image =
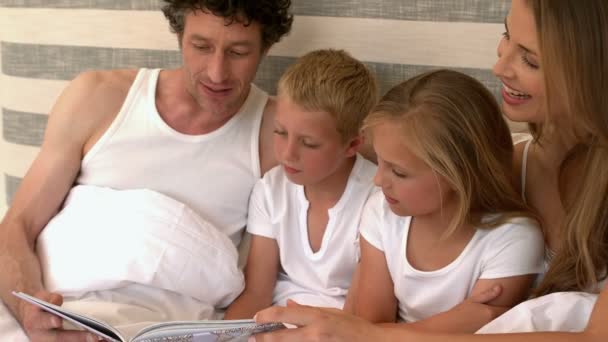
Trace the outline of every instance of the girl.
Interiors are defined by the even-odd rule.
[[[511,175],[513,147],[508,127],[492,94],[475,79],[455,71],[438,70],[415,77],[393,88],[385,95],[366,120],[364,126],[372,138],[372,143],[378,159],[378,169],[374,181],[382,190],[369,200],[365,207],[360,228],[362,257],[358,290],[355,295],[356,313],[373,322],[417,322],[449,310],[471,295],[500,284],[504,291],[492,304],[510,307],[526,298],[534,276],[542,270],[543,237],[535,222],[524,217],[529,215],[513,184]],[[464,324],[458,315],[445,313],[432,324],[436,330],[474,332],[483,325],[483,321]]]

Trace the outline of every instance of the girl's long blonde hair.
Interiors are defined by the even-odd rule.
[[[556,107],[565,108],[566,121],[570,124],[568,131],[560,132],[576,138],[579,144],[570,151],[567,159],[583,160],[583,170],[577,192],[570,203],[564,203],[565,219],[560,228],[563,236],[561,245],[536,293],[540,295],[560,291],[596,289],[599,281],[605,279],[608,263],[608,2],[604,0],[527,0],[535,18],[541,53],[541,63],[545,79],[548,114],[544,125],[534,125],[530,127],[535,139],[542,144],[543,131],[557,120],[563,120],[556,113]]]
[[[514,186],[513,177],[513,147],[510,132],[493,95],[477,80],[459,72],[448,70],[435,70],[412,78],[392,88],[381,100],[364,122],[364,130],[370,133],[370,128],[382,123],[399,125],[409,149],[449,182],[457,197],[458,209],[443,237],[448,236],[464,224],[472,224],[477,227],[494,227],[515,216],[532,216]],[[496,214],[487,217],[483,214]]]

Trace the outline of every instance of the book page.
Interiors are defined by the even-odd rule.
[[[204,342],[247,341],[248,337],[257,333],[266,332],[286,328],[282,323],[274,323],[258,324],[253,320],[235,320],[211,321],[170,322],[153,325],[142,330],[133,340],[133,342],[155,342],[165,341],[169,338],[182,342]]]

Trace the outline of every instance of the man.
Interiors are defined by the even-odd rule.
[[[37,239],[47,224],[59,211],[64,200],[74,185],[84,184],[117,189],[152,189],[184,203],[224,231],[236,245],[246,218],[247,199],[255,181],[276,163],[270,147],[273,128],[274,102],[252,84],[259,63],[267,50],[291,29],[292,17],[289,13],[290,0],[226,1],[185,1],[167,0],[163,10],[179,40],[183,61],[182,67],[174,70],[121,70],[86,72],[75,78],[63,92],[52,109],[42,147],[16,194],[11,207],[0,225],[0,294],[4,302],[23,327],[32,341],[84,341],[91,336],[86,333],[61,330],[62,321],[12,296],[10,291],[22,291],[60,305],[63,299],[59,294],[47,292],[43,283],[41,265],[36,250]],[[74,240],[65,243],[78,244]]]

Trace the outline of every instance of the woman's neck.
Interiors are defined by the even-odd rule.
[[[563,163],[568,157],[573,149],[580,144],[580,140],[575,137],[569,130],[556,128],[551,129],[549,128],[544,130],[538,144],[535,146],[536,154],[536,158],[546,171],[559,171]]]

